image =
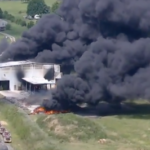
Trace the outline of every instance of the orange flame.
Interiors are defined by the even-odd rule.
[[[65,113],[69,113],[71,111],[64,110],[66,111],[61,111],[51,110],[47,111],[44,107],[39,107],[35,109],[33,113],[30,114],[35,114],[44,113],[48,115],[54,114]]]

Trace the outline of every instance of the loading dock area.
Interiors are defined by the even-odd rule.
[[[8,90],[13,91],[17,90],[22,91],[29,91],[50,90],[51,88],[55,88],[57,79],[60,79],[62,75],[61,71],[60,70],[60,65],[56,64],[45,63],[41,63],[29,61],[10,61],[8,62],[0,63],[0,91]],[[53,77],[49,79],[49,75],[50,76],[49,72],[52,68],[53,70]]]
[[[8,81],[10,80],[0,80],[0,90],[2,91],[11,89],[9,87],[10,82]]]
[[[55,88],[56,85],[55,80],[53,80],[49,81],[41,77],[42,78],[22,78],[24,82],[25,88],[24,90],[27,91],[33,91],[46,90],[50,90],[51,88]]]

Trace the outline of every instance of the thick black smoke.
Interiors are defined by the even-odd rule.
[[[25,77],[25,74],[22,68],[20,67],[17,68],[15,73],[16,73],[17,80],[22,83],[23,83],[23,79],[21,79]]]
[[[150,37],[149,39],[150,31],[150,1],[144,0],[88,0],[63,0],[61,5],[57,13],[59,15],[46,15],[33,27],[24,33],[21,40],[18,41],[6,49],[4,54],[0,59],[0,61],[5,61],[11,58],[15,60],[19,60],[35,58],[36,61],[41,62],[48,62],[61,64],[63,72],[67,73],[74,72],[76,75],[65,75],[58,83],[57,88],[52,92],[52,96],[49,101],[44,102],[44,105],[49,108],[54,105],[58,105],[64,108],[80,103],[96,104],[103,100],[113,103],[117,103],[125,99],[144,98],[150,99],[150,80],[149,76],[150,72]]]
[[[44,78],[48,80],[49,81],[54,79],[54,67],[49,69],[48,70],[45,75]]]

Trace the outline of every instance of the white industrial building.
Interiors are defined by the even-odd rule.
[[[40,63],[29,61],[14,61],[12,62],[0,63],[0,90],[12,90],[10,91],[17,90],[31,90],[31,91],[39,89],[44,89],[48,90],[55,87],[56,85],[57,80],[61,78],[62,74],[60,70],[60,65],[54,64],[50,64]],[[44,77],[46,73],[50,68],[53,68],[54,70],[54,78],[49,81],[44,78]],[[21,81],[17,76],[16,73],[18,69],[22,70],[24,73],[23,77],[21,77]]]

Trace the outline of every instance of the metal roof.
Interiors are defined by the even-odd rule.
[[[40,77],[42,78],[37,78],[33,77],[35,78],[21,78],[27,82],[28,82],[32,84],[55,84],[55,80],[51,80],[49,81],[44,78]]]
[[[47,63],[41,63],[28,60],[26,61],[12,61],[1,63],[0,64],[0,68],[5,67],[16,66],[21,65],[32,64],[36,64],[34,63],[39,64],[45,66],[45,67],[51,65],[57,65],[59,64]]]
[[[9,61],[11,62],[0,63],[0,67],[6,67],[13,66],[22,65],[35,63],[36,62],[26,61]]]

